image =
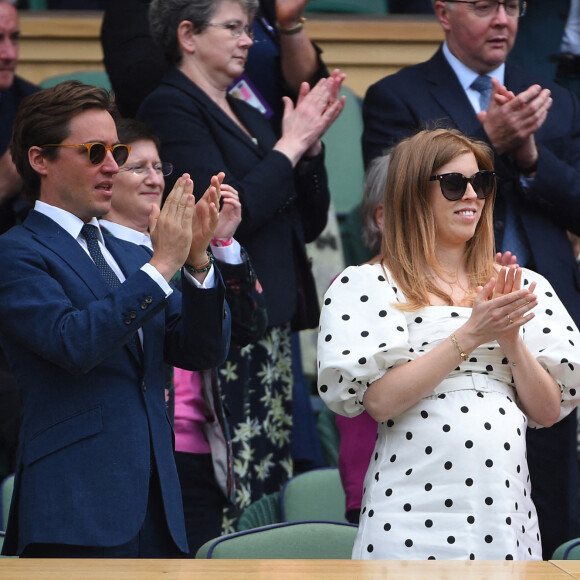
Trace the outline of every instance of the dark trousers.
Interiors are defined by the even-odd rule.
[[[527,429],[527,454],[532,487],[532,498],[536,506],[542,539],[543,559],[551,559],[554,551],[559,545],[578,536],[580,532],[579,523],[579,480],[577,448],[577,427],[576,412],[573,412],[564,419],[547,429]]]
[[[158,476],[153,473],[150,483],[148,505],[144,522],[137,536],[125,544],[111,547],[100,547],[57,544],[29,544],[24,550],[20,557],[51,558],[176,558],[184,556],[173,541],[166,522]]]
[[[227,500],[216,481],[210,454],[199,454],[176,452],[175,459],[181,486],[188,543],[190,551],[189,557],[194,557],[198,549],[206,542],[221,535],[223,514],[223,510]]]

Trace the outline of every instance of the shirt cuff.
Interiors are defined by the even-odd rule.
[[[232,243],[227,246],[217,246],[211,245],[211,250],[215,258],[224,263],[235,265],[243,263],[243,259],[241,255],[241,245],[234,239],[232,239]]]
[[[190,273],[184,268],[182,268],[182,275],[191,282],[198,288],[203,289],[210,289],[215,287],[216,283],[215,270],[213,264],[208,273],[202,284]]]
[[[157,269],[149,263],[145,263],[141,268],[141,270],[151,277],[153,281],[157,283],[164,293],[166,298],[172,294],[173,290],[171,287]]]

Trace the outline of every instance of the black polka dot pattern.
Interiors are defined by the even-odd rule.
[[[530,494],[531,486],[525,455],[525,434],[528,420],[517,404],[510,362],[497,342],[489,342],[469,353],[469,360],[454,367],[449,380],[402,413],[379,424],[370,470],[365,479],[361,523],[353,551],[354,558],[500,560],[542,559],[537,518]],[[378,264],[349,268],[335,280],[324,299],[318,343],[320,396],[332,409],[348,416],[360,413],[365,389],[384,374],[429,352],[467,321],[472,310],[460,307],[436,306],[404,313],[393,306],[405,300],[389,273]],[[580,355],[574,345],[580,343],[580,335],[550,286],[538,274],[525,270],[526,286],[535,281],[539,305],[522,335],[526,345],[561,386],[563,408],[573,408],[580,384],[578,373]]]

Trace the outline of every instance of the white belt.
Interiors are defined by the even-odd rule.
[[[447,378],[443,381],[434,389],[429,397],[433,397],[445,393],[463,390],[473,390],[481,392],[495,392],[507,395],[515,401],[516,397],[516,392],[513,386],[501,381],[492,378],[487,375],[479,373],[468,373],[470,372]]]

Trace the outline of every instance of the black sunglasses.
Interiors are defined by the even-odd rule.
[[[42,146],[43,148],[48,147],[76,147],[74,148],[82,147],[86,149],[91,164],[98,165],[104,162],[108,150],[111,151],[113,158],[119,167],[125,164],[128,158],[131,149],[129,145],[121,144],[117,144],[112,146],[108,146],[100,142],[92,142],[94,143],[70,144],[47,144]]]
[[[466,177],[460,173],[449,173],[431,176],[430,181],[439,181],[442,193],[445,198],[450,201],[455,201],[460,200],[464,195],[469,182],[476,193],[478,199],[487,199],[495,190],[497,181],[495,172],[490,170],[482,170],[477,172],[470,177]]]

